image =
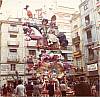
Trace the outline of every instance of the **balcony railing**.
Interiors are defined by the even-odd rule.
[[[86,30],[91,29],[93,25],[93,21],[88,22],[90,21],[86,22],[85,25],[84,30]]]
[[[94,45],[94,40],[93,42],[92,38],[88,38],[87,41],[86,46],[89,46]]]
[[[78,36],[72,39],[73,44],[77,44],[80,43],[80,36]]]
[[[7,58],[7,62],[11,62],[18,63],[19,62],[19,58],[18,54],[9,54]]]
[[[15,71],[9,71],[8,75],[15,75]]]
[[[19,41],[7,41],[7,45],[10,46],[19,47]]]
[[[94,55],[89,55],[88,57],[88,61],[90,61],[94,59]]]
[[[82,73],[84,72],[84,68],[82,66],[81,68],[77,68],[75,71],[77,74]]]
[[[88,55],[88,57],[86,63],[90,64],[98,61],[98,56],[94,54],[95,55]]]
[[[92,42],[92,38],[88,38],[87,40],[89,44],[90,43]]]
[[[68,51],[72,51],[72,46],[68,45],[67,48]]]
[[[20,30],[16,27],[9,27],[8,30],[9,33],[18,33],[19,31]]]
[[[28,41],[27,46],[28,47],[35,47],[37,44],[37,40],[33,40],[35,41]]]

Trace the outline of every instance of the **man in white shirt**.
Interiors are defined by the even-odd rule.
[[[15,92],[18,97],[25,97],[25,91],[26,93],[25,87],[22,83],[22,80],[20,80],[19,79],[18,84],[16,88]]]

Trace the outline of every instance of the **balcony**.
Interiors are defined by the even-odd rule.
[[[36,47],[37,43],[37,40],[31,40],[33,41],[29,41],[28,40],[27,45],[28,48],[32,48]]]
[[[15,75],[15,71],[9,71],[8,75]]]
[[[82,66],[81,68],[77,67],[75,71],[77,75],[78,74],[82,74],[84,72],[84,68]]]
[[[75,44],[79,44],[80,42],[80,36],[78,36],[72,39],[72,42],[75,46]]]
[[[88,38],[87,41],[86,47],[87,45],[87,47],[91,46],[91,48],[94,44],[94,41],[92,41],[92,38]]]
[[[87,64],[90,64],[98,62],[98,56],[96,55],[92,55],[92,54],[88,56],[87,60]]]
[[[81,50],[74,52],[73,54],[75,58],[78,58],[82,56]]]
[[[88,61],[90,61],[94,59],[94,54],[93,56],[92,54],[88,56]]]
[[[18,33],[19,31],[20,30],[16,27],[9,27],[8,30],[9,33]]]
[[[89,44],[90,43],[92,42],[92,38],[88,38],[87,40]]]
[[[93,21],[89,22],[89,21],[85,23],[84,31],[85,30],[86,31],[92,28],[93,24]]]
[[[19,41],[7,41],[7,45],[13,47],[19,47]]]
[[[10,54],[10,52],[7,58],[7,62],[10,63],[18,63],[19,62],[19,58],[18,54]]]

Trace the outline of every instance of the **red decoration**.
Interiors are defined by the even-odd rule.
[[[33,15],[31,11],[29,10],[27,10],[27,15],[29,18],[33,18]]]

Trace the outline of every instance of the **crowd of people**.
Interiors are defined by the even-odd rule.
[[[22,80],[18,80],[16,85],[14,86],[12,86],[9,84],[6,85],[6,84],[3,85],[1,91],[1,95],[4,97],[39,97],[37,96],[42,97],[66,97],[71,96],[69,97],[74,96],[91,96],[98,97],[99,95],[99,85],[94,85],[94,83],[91,87],[90,84],[87,82],[86,82],[84,77],[80,77],[79,80],[71,82],[67,80],[66,81],[63,79],[58,80],[58,82],[57,82],[52,79],[50,79],[47,81],[42,82],[41,80],[37,79],[37,78],[33,80],[29,80],[29,81],[23,84],[23,81]]]

